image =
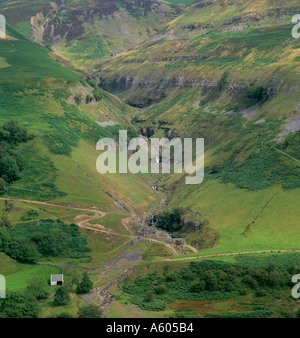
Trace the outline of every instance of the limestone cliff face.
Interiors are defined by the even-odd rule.
[[[300,42],[292,38],[289,25],[294,13],[300,12],[298,1],[293,1],[288,5],[276,0],[271,4],[265,0],[258,1],[254,0],[245,5],[240,1],[201,1],[190,7],[180,16],[168,24],[160,31],[134,48],[111,59],[99,65],[98,72],[101,82],[101,87],[118,95],[131,104],[140,107],[146,107],[158,102],[173,92],[177,92],[181,90],[198,89],[201,95],[224,92],[238,99],[245,97],[249,86],[262,84],[267,87],[268,99],[286,89],[289,95],[296,90],[294,80],[289,81],[289,67],[298,54],[296,45]],[[221,79],[226,70],[229,78]]]

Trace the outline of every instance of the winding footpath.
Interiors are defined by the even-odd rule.
[[[263,250],[261,251],[253,251],[243,252],[231,253],[215,254],[200,256],[187,257],[170,259],[166,258],[165,261],[170,261],[189,260],[197,259],[210,258],[227,256],[233,256],[244,255],[255,254],[272,253],[276,254],[277,253],[287,253],[300,252],[300,250]]]

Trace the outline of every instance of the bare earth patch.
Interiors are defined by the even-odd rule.
[[[286,136],[289,134],[297,131],[300,130],[300,100],[297,104],[296,108],[298,113],[295,117],[292,118],[287,120],[288,123],[285,125],[283,130],[278,136],[276,139],[277,142],[281,142],[285,136]]]

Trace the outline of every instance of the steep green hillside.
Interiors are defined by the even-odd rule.
[[[0,40],[0,59],[0,124],[12,119],[16,120],[34,135],[34,139],[21,146],[18,150],[25,159],[21,178],[9,186],[6,196],[34,200],[57,200],[64,203],[75,203],[81,206],[88,206],[95,205],[109,210],[115,203],[113,199],[103,191],[100,187],[129,206],[135,208],[145,207],[153,201],[153,193],[146,183],[144,178],[120,176],[103,177],[96,170],[96,160],[98,155],[95,146],[98,139],[105,136],[116,137],[121,126],[128,128],[127,116],[133,113],[133,109],[127,106],[111,95],[100,91],[102,97],[97,102],[94,97],[95,90],[81,77],[77,74],[60,66],[58,62],[51,59],[45,48],[25,40]],[[91,102],[86,103],[86,96],[91,97]],[[90,177],[85,176],[84,170]]]

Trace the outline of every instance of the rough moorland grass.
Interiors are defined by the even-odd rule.
[[[236,312],[224,313],[224,317],[268,317],[273,315],[276,311],[275,307],[266,308],[262,306],[248,307],[252,304],[257,304],[255,300],[259,297],[264,297],[264,302],[281,297],[283,292],[287,289],[289,289],[291,277],[298,268],[299,260],[299,253],[292,254],[272,255],[265,257],[251,257],[241,258],[238,263],[227,263],[219,261],[204,261],[192,262],[187,266],[177,270],[165,263],[161,272],[151,272],[144,277],[140,276],[134,279],[126,280],[123,287],[123,291],[128,294],[133,295],[130,301],[144,309],[156,311],[164,310],[170,302],[182,300],[191,301],[191,308],[197,305],[197,301],[221,301],[233,298],[238,299],[240,291],[246,290],[245,294],[250,302],[244,304],[243,310],[238,308]],[[290,300],[288,305],[295,305],[294,301]],[[201,306],[199,302],[199,310],[206,311]],[[208,312],[213,313],[213,309],[207,308]],[[284,314],[280,311],[276,316],[280,316]],[[264,290],[261,294],[256,290]],[[254,299],[250,301],[253,292]],[[210,316],[218,316],[214,314]]]
[[[38,45],[28,41],[15,41],[1,40],[0,44],[1,48],[1,56],[6,58],[8,63],[12,65],[13,69],[2,69],[0,72],[2,81],[5,79],[34,77],[37,81],[42,78],[47,77],[67,79],[71,81],[76,81],[80,79],[79,75],[59,65],[57,61],[52,60],[49,56],[46,49]]]

